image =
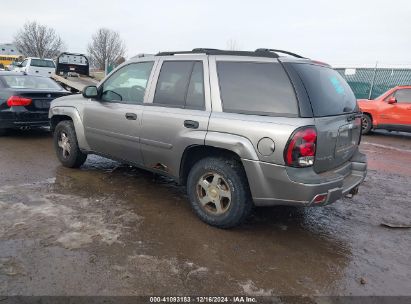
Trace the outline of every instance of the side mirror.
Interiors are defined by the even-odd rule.
[[[20,63],[16,65],[18,66],[16,67],[20,67],[20,68],[24,66]]]
[[[86,98],[94,98],[98,97],[98,90],[96,86],[87,86],[83,89],[82,95]]]
[[[393,104],[397,103],[397,101],[395,97],[394,96],[392,97],[388,100],[388,104]]]

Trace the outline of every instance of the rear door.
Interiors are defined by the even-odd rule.
[[[187,146],[197,144],[204,144],[211,108],[209,101],[209,89],[207,61],[204,56],[185,55],[183,56],[174,56],[170,59],[162,58],[160,62],[161,66],[157,69],[155,80],[151,92],[150,102],[145,105],[143,116],[141,146],[145,166],[176,177],[179,173],[181,156]]]
[[[301,79],[307,92],[311,105],[318,135],[316,157],[314,168],[316,172],[321,172],[333,169],[348,161],[358,149],[361,131],[361,115],[354,94],[349,86],[339,73],[329,67],[315,64],[305,63],[293,63],[292,66],[297,72]]]
[[[84,117],[83,119],[86,139],[92,150],[98,153],[122,160],[138,164],[142,163],[140,147],[141,123],[146,89],[150,81],[150,76],[155,61],[129,63],[116,71],[101,85],[99,89],[101,97],[97,99],[92,99],[85,103]]]

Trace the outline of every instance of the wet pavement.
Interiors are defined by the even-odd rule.
[[[411,229],[385,227],[380,223],[411,224],[411,186],[411,135],[383,132],[363,137],[361,148],[369,157],[369,174],[355,199],[345,199],[324,208],[294,208],[278,207],[257,209],[245,224],[233,230],[220,230],[204,224],[191,212],[184,189],[165,179],[156,177],[149,173],[92,155],[81,169],[68,169],[61,166],[55,157],[50,134],[45,131],[14,132],[0,139],[0,295],[279,295],[411,295]]]

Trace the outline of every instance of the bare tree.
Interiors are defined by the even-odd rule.
[[[231,39],[227,41],[227,48],[228,50],[237,51],[241,49],[241,48],[237,41],[233,39]]]
[[[24,24],[22,29],[18,32],[14,38],[14,42],[17,48],[24,56],[28,57],[53,58],[59,55],[65,47],[64,43],[59,35],[55,31],[55,30],[44,25],[39,24],[35,21],[31,21]]]
[[[92,36],[92,40],[88,47],[88,51],[90,60],[92,65],[97,68],[101,70],[105,69],[105,63],[107,59],[109,65],[116,63],[121,57],[124,57],[126,48],[124,42],[121,38],[118,32],[105,28],[101,28]]]

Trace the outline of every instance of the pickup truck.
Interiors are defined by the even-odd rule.
[[[358,105],[363,113],[362,124],[362,134],[367,134],[373,129],[385,129],[391,131],[396,131],[411,132],[411,86],[397,86],[392,88],[373,100],[363,99],[358,100]]]

